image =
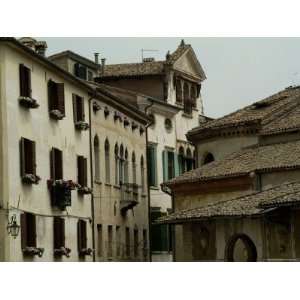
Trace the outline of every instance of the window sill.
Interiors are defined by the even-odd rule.
[[[186,118],[192,119],[193,117],[193,115],[192,114],[182,113],[182,116]]]
[[[37,108],[39,107],[39,103],[38,105],[37,100],[33,99],[34,98],[28,97],[20,96],[18,100],[19,100],[20,105],[24,106],[26,108]]]

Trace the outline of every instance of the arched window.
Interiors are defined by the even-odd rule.
[[[124,149],[122,143],[120,147],[119,164],[119,183],[121,186],[124,182]]]
[[[141,181],[142,193],[146,192],[145,191],[145,171],[144,162],[144,158],[145,157],[141,156],[140,166],[141,170]]]
[[[110,183],[110,147],[108,139],[106,139],[105,142],[105,179],[106,183]]]
[[[119,148],[117,143],[116,142],[114,150],[115,160],[115,184],[118,185],[119,183],[119,165],[118,167],[119,161]]]
[[[100,152],[99,143],[99,139],[97,135],[95,135],[94,140],[94,164],[95,180],[100,181]]]
[[[128,160],[128,152],[126,148],[125,153],[124,159],[125,157],[124,164],[124,183],[129,183],[129,174],[128,165],[129,167]]]
[[[212,153],[207,153],[204,158],[203,161],[203,165],[207,164],[214,161],[215,159]]]
[[[132,154],[132,183],[135,184],[136,184],[136,159],[134,151]]]

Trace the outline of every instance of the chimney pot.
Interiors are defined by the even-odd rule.
[[[105,67],[105,63],[106,59],[104,58],[102,58],[101,61],[101,67],[102,65],[101,71],[102,69],[102,74],[104,74]]]
[[[99,63],[99,53],[94,53],[95,63],[96,64],[98,65]]]

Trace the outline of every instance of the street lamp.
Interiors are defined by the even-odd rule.
[[[20,225],[18,225],[16,220],[16,216],[15,214],[11,217],[10,221],[7,226],[7,230],[8,234],[10,234],[14,239],[18,236],[20,228]]]

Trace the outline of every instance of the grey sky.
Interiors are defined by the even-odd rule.
[[[186,43],[191,43],[206,74],[207,78],[202,87],[205,114],[212,117],[219,117],[272,94],[288,86],[300,83],[300,38],[184,38]],[[163,59],[168,50],[174,51],[182,38],[40,38],[48,41],[48,55],[64,50],[69,49],[91,59],[94,52],[99,52],[101,56],[107,58],[107,64],[131,62],[141,62],[141,49],[154,49],[159,51],[146,53],[145,56],[153,56],[158,60]]]

